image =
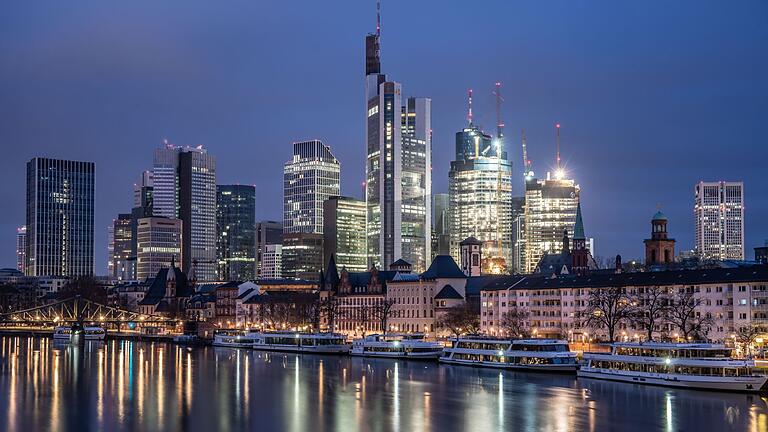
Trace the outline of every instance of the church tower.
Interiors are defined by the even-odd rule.
[[[669,264],[674,261],[675,251],[675,240],[668,237],[667,225],[668,219],[660,210],[653,217],[651,222],[652,226],[652,234],[650,239],[644,240],[646,251],[646,266]]]
[[[573,244],[571,255],[572,257],[572,272],[579,275],[583,275],[586,274],[589,268],[589,252],[586,246],[586,240],[583,223],[580,202],[577,206],[577,211],[572,244]]]

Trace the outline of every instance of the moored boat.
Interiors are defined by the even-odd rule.
[[[275,332],[266,332],[254,334],[254,342],[252,346],[256,350],[304,353],[331,354],[348,354],[351,346],[346,341],[344,335],[336,333],[308,333],[284,331],[277,331]]]
[[[419,333],[411,334],[373,334],[353,341],[351,354],[356,356],[373,357],[398,358],[421,359],[435,359],[439,358],[443,351],[443,346],[439,343],[426,341],[423,334]]]
[[[252,348],[255,340],[255,333],[248,330],[232,329],[222,329],[214,331],[214,337],[212,345],[218,347],[241,348]]]
[[[754,372],[755,362],[749,359],[733,359],[732,350],[722,345],[698,343],[613,343],[610,353],[584,353],[585,363],[578,372],[578,377],[673,387],[748,392],[758,392],[765,389],[768,377]]]
[[[84,340],[95,340],[100,341],[105,339],[106,333],[103,327],[95,326],[76,327],[64,326],[59,326],[54,328],[53,339],[58,340],[71,340],[73,336],[83,337]]]
[[[544,339],[501,339],[479,336],[468,336],[454,340],[451,347],[446,349],[440,359],[440,363],[488,367],[507,369],[516,369],[557,372],[575,372],[578,367],[576,353],[569,350],[568,342],[562,340]]]

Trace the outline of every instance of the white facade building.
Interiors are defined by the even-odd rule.
[[[269,244],[265,245],[265,249],[262,255],[261,269],[260,278],[265,279],[282,278],[282,245],[278,244]]]
[[[283,233],[298,233],[323,234],[323,204],[329,197],[340,195],[340,163],[331,152],[329,147],[318,140],[293,143],[293,155],[291,160],[284,164],[284,196]]]
[[[745,259],[744,244],[744,207],[743,182],[724,182],[698,182],[695,187],[695,204],[694,208],[696,227],[695,240],[696,244],[695,249],[698,256],[704,259],[725,260],[741,260]]]

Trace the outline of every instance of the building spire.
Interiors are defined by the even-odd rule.
[[[527,179],[530,174],[530,161],[528,160],[527,149],[527,143],[526,138],[525,129],[522,129],[521,134],[522,141],[523,171],[524,178]]]
[[[504,124],[501,117],[501,106],[504,101],[503,97],[501,95],[501,82],[495,82],[495,89],[493,93],[496,97],[496,103],[497,125],[497,138],[501,141],[504,135],[503,131],[504,127]]]
[[[377,16],[376,35],[379,39],[381,35],[381,1],[377,0]]]
[[[586,240],[583,223],[580,202],[577,205],[577,210],[574,231],[573,240]]]
[[[472,103],[472,96],[473,90],[469,88],[468,93],[468,109],[467,120],[469,124],[470,128],[473,124]]]
[[[560,171],[561,167],[560,144],[560,124],[558,123],[555,125],[556,129],[556,168],[558,172]]]

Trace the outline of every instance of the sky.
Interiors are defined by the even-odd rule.
[[[595,238],[596,256],[643,257],[643,239],[650,235],[650,219],[659,206],[669,217],[669,229],[680,251],[694,248],[693,191],[697,180],[745,182],[747,257],[768,238],[767,150],[768,99],[768,4],[764,1],[649,1],[645,2],[484,0],[475,2],[444,0],[384,0],[382,7],[382,69],[391,79],[402,82],[404,95],[432,97],[433,191],[447,192],[449,163],[453,156],[454,134],[466,124],[466,92],[474,89],[474,121],[491,132],[495,126],[494,82],[503,82],[507,146],[518,180],[514,195],[522,195],[520,131],[525,129],[534,172],[541,175],[555,165],[554,123],[561,123],[562,159],[580,187],[586,235]],[[25,220],[25,161],[40,156],[96,162],[95,273],[106,274],[108,225],[118,213],[131,211],[133,182],[152,164],[152,151],[166,139],[178,145],[204,145],[217,159],[217,183],[257,185],[257,219],[282,220],[282,165],[291,156],[291,142],[321,138],[341,161],[342,194],[360,197],[364,170],[364,35],[376,29],[374,0],[290,1],[79,1],[0,2],[0,203],[0,267],[15,267],[15,233]]]

